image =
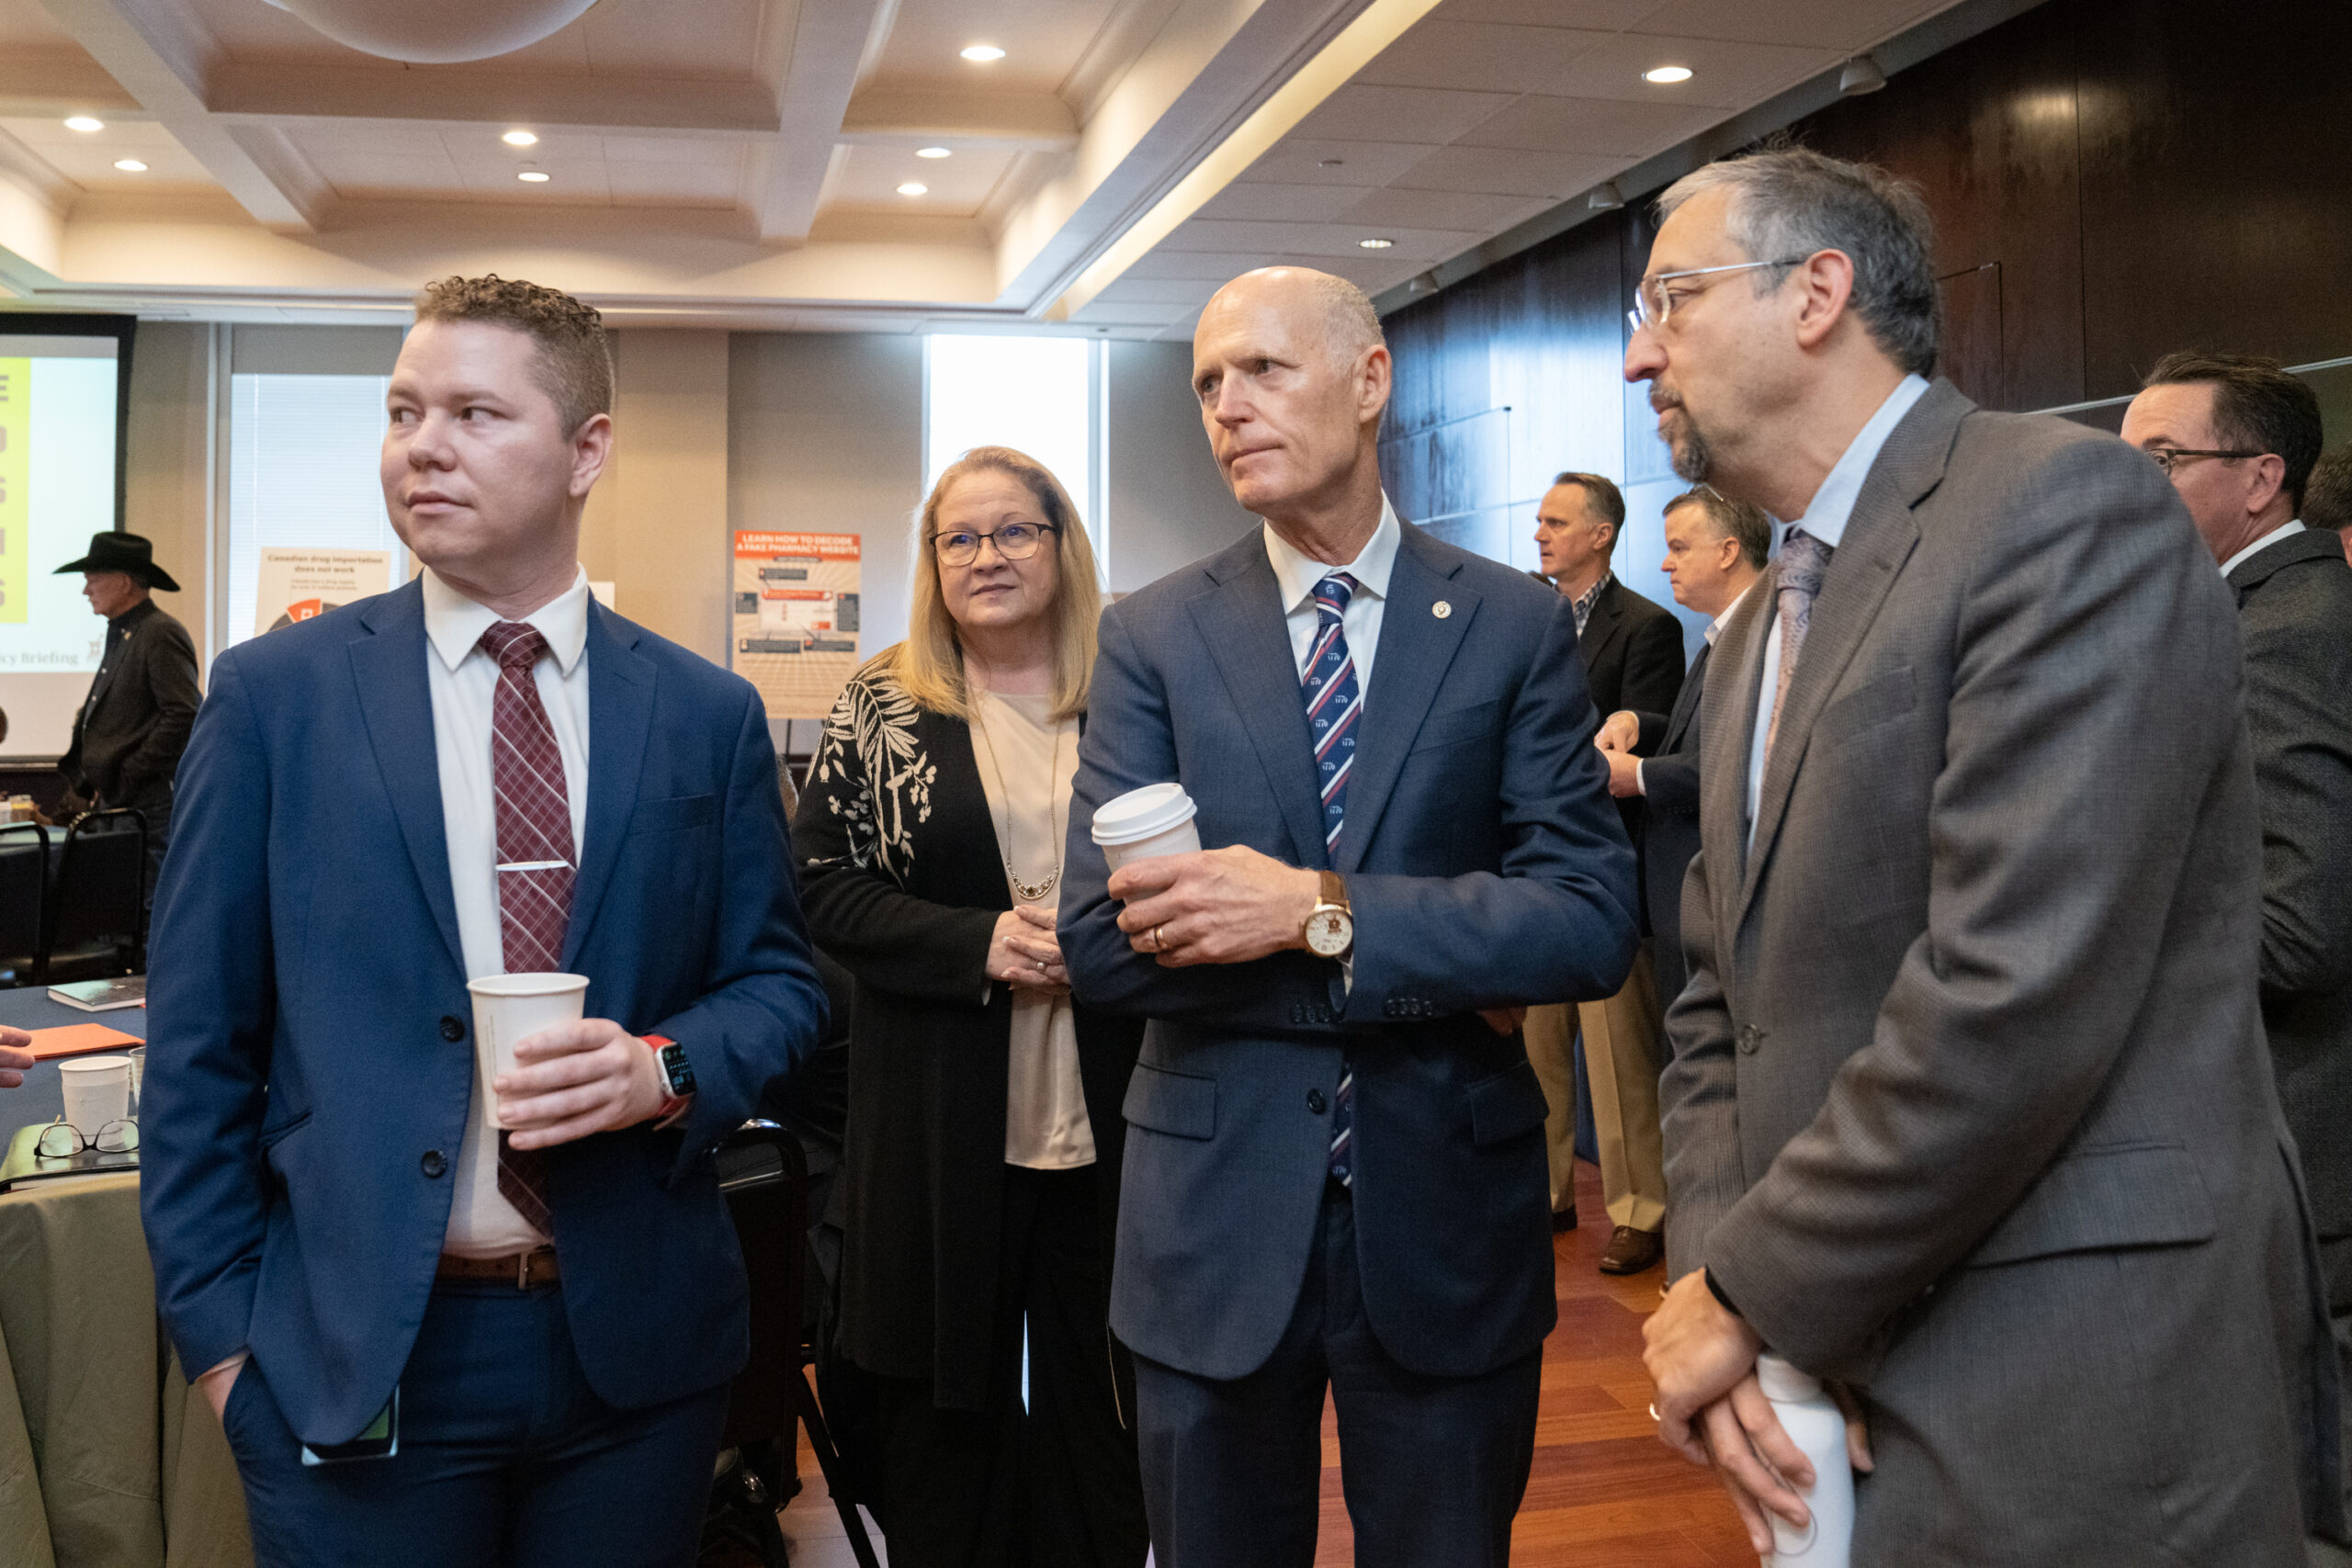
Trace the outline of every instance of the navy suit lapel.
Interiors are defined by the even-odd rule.
[[[650,663],[633,651],[638,629],[592,601],[584,651],[590,684],[588,793],[580,862],[564,953],[566,967],[574,967],[615,867],[633,812],[654,712],[657,674]]]
[[[1241,543],[1213,561],[1207,569],[1220,591],[1191,602],[1191,612],[1232,699],[1292,837],[1300,865],[1317,870],[1327,865],[1319,794],[1301,694],[1296,659],[1292,650],[1278,584],[1261,534],[1253,530]]]
[[[424,629],[420,583],[414,580],[362,608],[358,620],[367,632],[347,646],[362,719],[413,870],[450,953],[461,975],[466,970],[451,888],[426,659],[431,656]]]
[[[1392,568],[1370,689],[1364,693],[1361,729],[1339,842],[1337,869],[1349,874],[1359,869],[1410,750],[1453,657],[1478,609],[1481,595],[1451,580],[1462,570],[1459,560],[1433,566],[1423,558],[1423,535],[1406,523]],[[1449,606],[1443,617],[1434,612],[1441,599]]]
[[[1663,739],[1658,749],[1660,755],[1672,752],[1693,722],[1699,710],[1705,672],[1713,648],[1712,644],[1703,643],[1687,671]]]

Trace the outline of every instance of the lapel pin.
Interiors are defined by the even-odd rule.
[[[1441,600],[1434,603],[1431,607],[1431,613],[1434,617],[1442,620],[1450,617],[1453,609],[1449,602]]]

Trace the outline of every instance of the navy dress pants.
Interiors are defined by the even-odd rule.
[[[524,1291],[492,1281],[437,1283],[401,1383],[397,1455],[309,1467],[268,1387],[266,1368],[250,1360],[232,1384],[222,1422],[244,1483],[257,1568],[686,1568],[695,1562],[729,1394],[726,1384],[645,1410],[620,1410],[603,1403],[589,1387],[570,1337],[559,1284]]]
[[[1419,1375],[1397,1364],[1380,1344],[1363,1313],[1351,1199],[1337,1182],[1328,1184],[1316,1240],[1295,1314],[1267,1364],[1242,1379],[1212,1381],[1136,1356],[1138,1438],[1147,1510],[1158,1568],[1311,1568],[1316,1553],[1322,1461],[1320,1434],[1327,1384],[1337,1418],[1342,1483],[1360,1568],[1506,1568],[1511,1528],[1532,1469],[1540,1390],[1540,1349],[1478,1377],[1457,1379]]]

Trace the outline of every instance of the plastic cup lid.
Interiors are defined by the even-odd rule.
[[[1117,845],[1147,840],[1192,819],[1198,808],[1181,784],[1171,782],[1152,784],[1126,793],[1103,805],[1094,815],[1091,833],[1096,844]]]

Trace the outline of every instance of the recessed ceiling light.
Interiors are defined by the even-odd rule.
[[[921,182],[909,181],[896,186],[898,194],[908,197],[918,197],[927,194],[928,186]]]
[[[917,149],[915,155],[920,158],[933,160],[944,159],[952,156],[952,150],[943,146],[932,146]]]
[[[1693,73],[1690,67],[1677,65],[1662,65],[1645,72],[1643,75],[1645,81],[1657,85],[1670,85],[1682,83],[1691,79]]]
[[[1383,250],[1393,247],[1395,241],[1389,238],[1374,237],[1362,239],[1357,242],[1360,247],[1369,250]]]
[[[503,134],[502,141],[510,146],[526,147],[537,144],[539,139],[537,134],[526,130],[514,130]]]
[[[126,158],[114,162],[113,168],[127,173],[142,173],[148,171],[149,165],[144,162],[131,158]]]
[[[543,171],[534,170],[525,170],[518,173],[517,177],[519,181],[536,184],[548,182],[551,176]]]
[[[66,118],[63,122],[66,128],[80,132],[95,132],[105,130],[105,123],[100,119],[87,116],[75,116]]]
[[[961,58],[977,62],[987,62],[1004,59],[1006,51],[994,45],[975,44],[960,51]]]

